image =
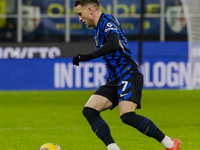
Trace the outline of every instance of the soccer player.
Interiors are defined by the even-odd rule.
[[[139,67],[136,63],[132,58],[131,54],[124,32],[121,27],[119,22],[111,15],[102,13],[99,7],[99,0],[76,0],[75,3],[76,10],[80,21],[86,24],[87,27],[93,27],[93,32],[92,30],[94,40],[97,50],[91,53],[87,54],[79,54],[73,58],[73,64],[77,66],[79,65],[79,62],[83,62],[91,60],[98,57],[102,57],[106,65],[109,75],[106,84],[102,86],[91,96],[83,109],[83,114],[89,123],[91,127],[94,132],[104,143],[107,147],[108,150],[120,150],[120,149],[111,136],[110,129],[107,123],[101,118],[100,113],[101,112],[108,109],[112,109],[119,104],[120,116],[122,122],[135,128],[142,133],[150,137],[152,137],[162,144],[168,150],[179,150],[180,145],[181,143],[179,139],[172,139],[163,133],[149,118],[139,115],[135,113],[136,109],[141,109],[141,100],[143,84],[143,75]]]

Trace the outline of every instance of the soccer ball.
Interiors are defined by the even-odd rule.
[[[47,143],[43,145],[40,149],[41,150],[61,150],[61,149],[57,144],[51,143]]]

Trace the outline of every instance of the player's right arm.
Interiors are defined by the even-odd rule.
[[[105,40],[106,41],[105,44],[95,51],[91,53],[87,54],[80,54],[76,55],[73,59],[73,64],[77,66],[79,65],[79,62],[83,62],[91,60],[98,57],[104,56],[108,54],[112,53],[118,50],[119,48],[119,33],[115,25],[111,22],[107,22],[105,28],[102,30],[104,30]]]
[[[106,38],[106,42],[102,47],[95,51],[91,53],[87,54],[80,54],[76,55],[73,59],[73,64],[78,66],[79,64],[79,62],[83,62],[91,60],[98,57],[104,56],[113,52],[119,49],[119,38],[120,37],[116,36],[112,35],[114,36],[110,36]]]

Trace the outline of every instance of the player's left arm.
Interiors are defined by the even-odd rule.
[[[112,25],[108,24],[110,25],[106,27],[104,31],[106,41],[104,45],[100,48],[93,52],[88,54],[80,54],[76,55],[73,59],[73,64],[78,66],[79,64],[79,62],[83,62],[91,60],[98,57],[104,56],[108,54],[112,53],[118,50],[119,48],[119,34],[116,28],[115,29]]]

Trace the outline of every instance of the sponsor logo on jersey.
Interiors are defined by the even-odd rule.
[[[118,30],[115,28],[108,28],[104,30],[106,31],[104,32],[107,32],[111,30]]]

